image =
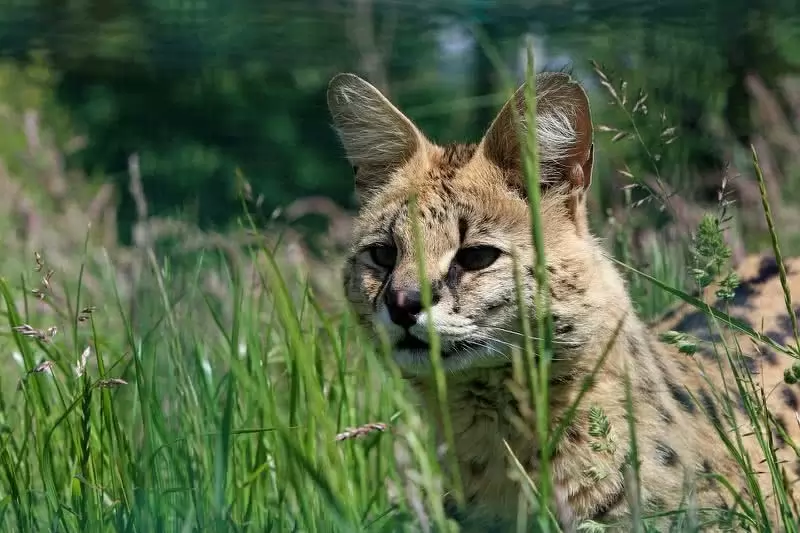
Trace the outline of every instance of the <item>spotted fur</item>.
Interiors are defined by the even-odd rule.
[[[327,97],[334,123],[356,173],[356,188],[361,205],[344,274],[345,294],[364,324],[387,335],[394,347],[393,358],[412,381],[435,419],[438,412],[425,339],[430,322],[439,334],[448,381],[449,411],[456,439],[456,454],[469,505],[453,512],[468,531],[486,531],[489,524],[511,524],[517,515],[519,485],[511,477],[506,442],[535,482],[539,477],[540,446],[529,429],[514,422],[522,411],[509,387],[511,354],[521,343],[514,271],[519,264],[524,300],[533,309],[536,286],[532,265],[531,228],[517,132],[528,127],[522,88],[509,100],[478,144],[440,146],[430,141],[371,85],[350,73],[332,79]],[[720,385],[711,355],[686,356],[664,345],[635,314],[621,274],[588,229],[585,197],[593,167],[592,126],[588,100],[582,88],[565,73],[537,75],[537,131],[542,180],[541,220],[554,329],[555,356],[549,393],[552,424],[561,421],[599,357],[607,352],[606,360],[552,456],[553,505],[560,523],[569,532],[588,519],[611,525],[629,516],[630,473],[626,474],[630,445],[623,392],[629,375],[635,415],[640,465],[640,491],[644,514],[687,507],[727,509],[735,504],[729,493],[709,473],[725,476],[737,490],[746,490],[741,468],[724,449],[715,427],[728,428],[732,422],[703,376]],[[761,323],[784,343],[790,338],[783,295],[775,268],[753,257],[739,269],[744,283],[728,311],[759,328]],[[788,358],[763,348],[748,368],[763,385],[772,408],[792,436],[797,432],[794,416],[800,390],[780,384]],[[409,206],[416,197],[426,277],[431,281],[434,305],[426,310],[409,307],[421,285]],[[678,307],[654,327],[656,332],[678,327],[700,334],[704,317],[687,307]],[[610,421],[612,445],[600,453],[589,431],[590,408],[599,408]],[[467,267],[461,254],[476,247],[498,251],[497,257],[478,268]],[[799,464],[789,443],[775,440],[792,484]],[[800,289],[800,262],[789,260],[789,282],[796,295]],[[751,446],[754,468],[766,472],[759,450]],[[760,475],[764,493],[772,493],[769,475]],[[736,411],[736,424],[746,423]]]

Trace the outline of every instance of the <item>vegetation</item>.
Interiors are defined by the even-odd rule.
[[[598,175],[617,187],[603,187],[597,200],[601,217],[609,207],[621,216],[625,201],[616,191],[631,179],[617,172],[624,169],[646,181],[658,172],[671,193],[713,207],[721,174],[729,173],[731,193],[741,200],[754,201],[758,193],[749,160],[749,144],[757,144],[772,188],[795,183],[800,175],[794,163],[798,131],[791,109],[797,107],[797,90],[792,81],[800,69],[795,3],[791,0],[722,0],[619,3],[611,0],[589,0],[576,12],[570,3],[542,0],[535,2],[450,0],[415,3],[380,0],[292,1],[133,2],[18,0],[0,9],[0,54],[17,62],[49,65],[52,94],[77,131],[89,140],[83,149],[66,154],[70,167],[115,185],[120,240],[131,244],[136,202],[128,192],[128,159],[134,152],[140,156],[143,187],[153,215],[185,217],[205,228],[223,228],[239,215],[238,193],[231,185],[237,170],[245,173],[268,213],[307,195],[324,195],[346,208],[353,208],[347,164],[331,131],[323,99],[325,84],[336,71],[354,70],[388,92],[423,129],[439,140],[478,138],[501,101],[502,81],[484,50],[487,42],[497,46],[496,55],[507,67],[519,62],[522,38],[533,35],[541,68],[560,68],[567,63],[592,90],[595,114],[604,125],[626,124],[634,108],[651,119],[637,128],[651,155],[628,136],[607,135],[598,154]],[[596,60],[612,79],[627,81],[626,91],[615,85],[626,109],[608,103],[588,60]],[[748,245],[762,245],[763,221],[749,216],[742,235]],[[678,224],[690,227],[698,220],[684,221],[694,210],[682,210]],[[643,221],[625,219],[626,226],[647,227]],[[633,202],[643,195],[631,190]],[[512,73],[519,81],[524,68]],[[322,221],[308,221],[317,230]]]
[[[293,1],[196,4],[27,1],[0,9],[0,46],[8,59],[0,67],[0,233],[3,244],[0,279],[0,525],[9,531],[448,531],[442,501],[443,473],[433,436],[382,348],[365,339],[338,299],[338,268],[349,219],[351,176],[324,114],[324,86],[331,73],[355,69],[389,92],[421,126],[443,140],[478,136],[502,99],[498,64],[512,64],[525,31],[544,35],[549,66],[558,66],[556,50],[571,56],[575,74],[591,87],[599,147],[592,209],[595,229],[627,268],[632,293],[645,316],[655,316],[676,300],[694,301],[691,290],[715,277],[731,290],[736,281],[725,277],[732,261],[746,250],[769,248],[790,256],[800,249],[796,234],[774,230],[796,224],[799,142],[796,35],[791,30],[792,2],[707,2],[714,23],[702,27],[699,7],[676,1],[624,12],[601,0],[588,1],[583,15],[558,2],[542,2],[536,13],[517,2],[474,3],[316,2],[299,9]],[[522,496],[530,500],[537,528],[555,530],[537,497],[548,492],[520,473]],[[758,500],[741,508],[740,526],[766,532]],[[438,45],[443,31],[454,40],[475,36],[461,56]],[[547,368],[528,363],[520,381],[534,385],[546,379]],[[323,213],[326,223],[309,236],[301,220]],[[597,412],[592,435],[603,446],[603,413]],[[782,508],[787,524],[798,524],[797,510]],[[763,425],[755,400],[748,405],[754,424]],[[691,340],[674,335],[681,350],[691,353]],[[750,166],[754,144],[764,172]],[[777,220],[767,225],[762,199]],[[732,362],[737,350],[720,346]]]

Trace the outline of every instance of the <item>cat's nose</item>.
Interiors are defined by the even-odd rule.
[[[395,290],[390,288],[385,295],[385,301],[390,318],[396,324],[407,329],[416,324],[418,316],[421,312],[423,308],[422,295],[420,291],[415,289],[411,290],[405,289]],[[439,300],[439,291],[432,289],[432,304],[436,304]]]

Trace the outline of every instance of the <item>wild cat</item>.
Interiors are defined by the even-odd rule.
[[[527,185],[523,174],[517,122],[525,128],[523,86],[503,107],[478,144],[436,145],[372,85],[353,74],[338,74],[329,84],[328,103],[335,127],[355,172],[355,187],[360,207],[344,272],[344,288],[350,304],[365,324],[385,332],[393,346],[393,359],[409,377],[435,419],[438,412],[427,343],[429,323],[440,336],[457,457],[468,505],[456,513],[465,531],[486,531],[490,524],[505,532],[517,515],[519,485],[510,476],[505,440],[532,479],[537,480],[540,443],[510,421],[518,406],[506,385],[511,375],[510,347],[522,342],[513,264],[533,265]],[[588,228],[586,197],[593,171],[593,127],[588,98],[582,86],[565,73],[543,73],[536,76],[536,119],[541,180],[541,217],[554,335],[554,348],[549,411],[553,425],[561,420],[601,355],[606,359],[551,459],[554,506],[560,525],[569,532],[588,520],[625,530],[630,528],[629,484],[624,473],[630,445],[624,397],[626,371],[630,377],[639,455],[639,488],[643,515],[684,508],[733,508],[735,497],[713,474],[724,476],[736,491],[748,492],[741,465],[727,452],[718,431],[749,422],[737,411],[731,421],[702,375],[721,383],[711,352],[691,358],[658,341],[657,332],[676,326],[705,327],[701,315],[686,307],[677,310],[660,325],[650,329],[636,314],[622,276]],[[764,331],[788,334],[789,321],[776,266],[769,258],[751,257],[740,268],[741,287],[728,312]],[[768,395],[768,404],[790,435],[796,438],[797,389],[783,383],[783,369],[791,360],[760,352],[753,377]],[[431,282],[433,306],[423,309],[409,207],[410,196],[416,197],[427,277]],[[599,453],[589,434],[589,413],[593,407],[606,415],[616,445]],[[789,484],[796,482],[799,463],[793,448],[778,434],[776,444]],[[774,491],[761,450],[750,436],[746,440],[766,498]],[[524,297],[532,307],[537,286],[532,268],[522,269]],[[800,289],[800,260],[786,261],[789,286],[796,295]],[[653,523],[666,528],[680,513]],[[752,345],[742,340],[742,350],[755,353]]]

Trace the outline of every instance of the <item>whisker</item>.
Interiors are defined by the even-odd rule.
[[[507,334],[514,335],[521,337],[526,336],[521,332],[507,329],[496,326],[485,326],[492,330]],[[580,342],[574,342],[563,340],[556,339],[552,339],[552,342],[555,344],[567,347],[575,347],[580,346]],[[541,341],[541,338],[536,336],[531,336],[530,338],[535,341]]]
[[[503,352],[494,347],[487,343],[483,343],[480,339],[473,342],[476,344],[476,345],[495,353],[506,359],[510,359],[510,355]],[[478,352],[474,352],[479,354]]]
[[[517,348],[521,346],[510,343],[504,341],[500,339],[495,338],[485,334],[481,334],[478,339],[480,340],[497,343],[513,348]],[[571,358],[554,357],[550,360],[555,361],[567,361]],[[485,346],[484,344],[480,344],[486,348],[490,348],[490,346]]]

